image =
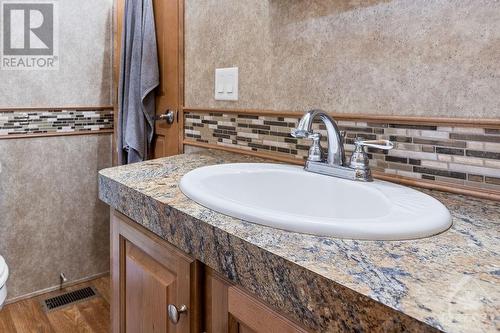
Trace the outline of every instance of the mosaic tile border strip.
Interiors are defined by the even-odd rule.
[[[389,152],[375,149],[368,149],[371,167],[375,171],[416,180],[432,181],[454,185],[458,185],[477,190],[487,190],[500,193],[500,129],[496,128],[468,127],[412,124],[393,122],[378,122],[339,120],[338,124],[341,130],[346,131],[346,152],[349,157],[354,147],[353,142],[356,137],[367,139],[387,139],[395,142],[395,148]],[[290,137],[290,129],[297,125],[299,118],[262,115],[239,114],[218,112],[186,111],[184,115],[184,136],[186,141],[190,141],[250,151],[272,153],[282,157],[302,160],[306,158],[310,144],[309,140]],[[323,135],[322,139],[323,147],[326,147],[326,130],[322,124],[316,122],[315,129]]]
[[[44,110],[32,109],[34,110],[10,111],[0,111],[0,137],[16,136],[23,135],[63,134],[91,132],[96,132],[106,130],[113,130],[113,109],[96,110],[62,109],[50,109]]]

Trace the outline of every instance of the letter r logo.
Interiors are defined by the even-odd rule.
[[[2,20],[3,22],[3,55],[18,56],[22,55],[31,56],[47,56],[54,55],[54,5],[51,3],[42,3],[10,2],[4,2],[2,10],[3,14]]]

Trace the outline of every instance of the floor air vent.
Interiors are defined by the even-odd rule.
[[[58,309],[62,307],[66,306],[83,301],[85,301],[97,296],[98,294],[96,290],[92,286],[84,288],[69,292],[50,298],[46,299],[42,301],[42,305],[46,311],[50,311]]]

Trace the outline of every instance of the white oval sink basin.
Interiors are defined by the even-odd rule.
[[[376,181],[368,183],[342,179],[304,171],[302,167],[277,164],[244,163],[208,166],[196,169],[188,173],[181,179],[180,188],[185,195],[196,202],[215,211],[237,218],[256,223],[285,230],[318,235],[363,240],[399,240],[421,238],[431,236],[448,229],[451,225],[451,217],[448,209],[437,200],[425,194],[410,188],[383,181]]]

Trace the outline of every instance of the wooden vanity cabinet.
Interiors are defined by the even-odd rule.
[[[111,237],[112,319],[112,333],[135,333],[144,332],[179,333],[200,332],[198,306],[196,300],[198,296],[197,280],[197,262],[166,242],[116,211],[111,212]],[[169,319],[168,310],[169,306],[175,306],[179,311],[183,305],[187,308],[186,312],[179,313],[179,321],[175,324]]]
[[[112,287],[112,333],[147,333],[154,332],[183,333],[295,333],[307,331],[242,290],[228,282],[214,271],[191,258],[176,248],[118,212],[111,210],[111,246],[112,250],[111,261]],[[179,311],[184,304],[187,310],[180,314],[176,325],[169,319],[168,306],[175,306]]]
[[[240,288],[232,285],[227,282],[216,273],[206,268],[204,276],[204,313],[205,323],[204,328],[207,333],[304,333],[309,332],[293,322],[250,295]]]

